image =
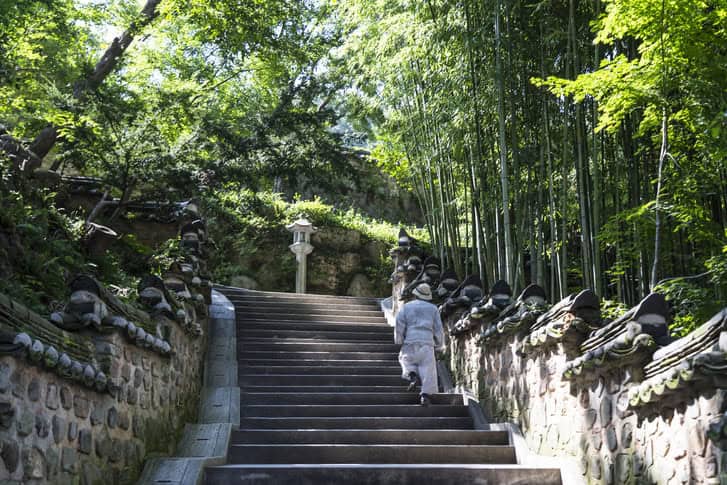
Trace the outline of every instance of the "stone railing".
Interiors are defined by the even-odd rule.
[[[204,248],[207,230],[196,209],[179,215],[175,222],[183,255],[161,277],[149,276],[140,283],[138,305],[122,301],[95,279],[81,274],[70,283],[70,297],[63,310],[52,314],[48,320],[0,294],[0,481],[24,483],[136,483],[147,456],[172,452],[185,423],[196,419],[198,398],[203,381],[202,368],[207,336],[207,306],[210,301],[211,285],[205,277]]]
[[[487,295],[477,277],[468,277],[456,288],[450,281],[445,289],[440,279],[432,279],[446,330],[450,333],[446,361],[457,387],[478,397],[491,422],[513,422],[519,425],[533,453],[565,458],[578,465],[583,483],[624,484],[647,483],[725,483],[727,473],[723,451],[727,445],[727,402],[724,391],[727,381],[727,308],[684,338],[675,340],[668,336],[669,308],[661,294],[651,294],[619,318],[609,322],[601,318],[599,298],[589,289],[573,295],[552,306],[547,303],[543,288],[532,285],[512,300],[508,285],[499,281]],[[393,279],[394,314],[407,296],[403,289],[423,279],[423,266],[409,263],[425,260],[421,253],[414,258],[405,240],[392,253],[396,269]]]

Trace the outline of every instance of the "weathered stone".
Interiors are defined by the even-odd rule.
[[[46,464],[46,478],[54,478],[58,474],[59,470],[59,454],[56,448],[51,446],[45,450]]]
[[[77,417],[83,419],[87,418],[89,416],[90,408],[90,404],[89,400],[82,396],[77,394],[73,398],[73,402],[74,412]]]
[[[106,414],[104,410],[101,406],[97,404],[94,408],[90,415],[90,420],[92,425],[95,426],[103,423],[105,419],[105,414]]]
[[[102,471],[98,466],[91,462],[84,462],[82,465],[81,481],[82,485],[92,485],[101,483],[105,482]]]
[[[75,421],[71,421],[69,424],[68,429],[68,440],[72,442],[73,441],[78,437],[78,425]]]
[[[11,367],[5,362],[0,362],[0,393],[6,393],[11,387],[11,379],[10,379],[12,371]]]
[[[147,357],[142,356],[142,368],[147,371],[151,370],[151,360]]]
[[[590,395],[588,391],[586,390],[581,390],[579,394],[579,404],[584,408],[588,408],[590,405]]]
[[[13,395],[20,398],[24,398],[25,393],[27,385],[26,386],[27,379],[23,370],[19,369],[15,369],[12,373],[10,378],[12,390]]]
[[[23,436],[27,436],[31,434],[33,430],[35,423],[35,417],[33,413],[24,409],[21,413],[16,422],[16,426],[18,435]]]
[[[603,481],[605,485],[614,485],[615,483],[614,465],[610,455],[606,455],[603,459]]]
[[[141,354],[132,350],[130,350],[131,354],[131,359],[133,366],[137,366],[141,365]]]
[[[597,454],[592,454],[589,460],[589,464],[590,474],[592,478],[596,480],[600,480],[602,475],[602,465],[600,456]]]
[[[139,388],[141,385],[143,381],[143,372],[140,368],[136,368],[134,372],[134,380],[133,384],[135,388]]]
[[[9,473],[13,473],[16,470],[20,460],[20,452],[18,442],[12,439],[2,441],[0,455]]]
[[[621,438],[622,448],[627,449],[631,447],[633,440],[633,425],[628,422],[623,424],[621,431]]]
[[[119,420],[119,416],[118,412],[116,408],[112,406],[108,411],[106,423],[107,423],[108,427],[112,429],[117,427]]]
[[[78,450],[85,454],[91,454],[93,447],[93,442],[92,431],[89,429],[82,429],[79,433],[79,443]]]
[[[132,425],[134,437],[139,438],[143,438],[145,433],[146,428],[146,424],[143,416],[138,414],[134,415]]]
[[[46,394],[46,407],[51,410],[57,410],[59,406],[59,398],[58,389],[55,384],[48,384]]]
[[[61,417],[55,414],[52,419],[52,425],[51,423],[53,437],[56,444],[59,444],[63,439],[66,432],[66,421]]]
[[[16,407],[9,402],[0,402],[0,428],[5,429],[10,429],[15,419],[16,413]]]
[[[45,457],[42,451],[35,447],[27,449],[24,449],[22,453],[23,470],[25,479],[40,479],[45,477]]]
[[[37,435],[41,438],[44,438],[48,436],[50,431],[50,423],[47,417],[43,415],[35,415],[35,427]]]
[[[152,378],[151,374],[147,373],[146,373],[143,378],[143,386],[146,391],[149,391],[151,388],[153,379]]]
[[[110,440],[111,442],[111,447],[109,455],[109,460],[113,463],[118,463],[122,461],[124,457],[122,442],[116,438]]]
[[[131,374],[131,368],[128,363],[125,363],[121,368],[120,376],[127,382],[130,380]]]
[[[633,474],[636,478],[643,474],[645,468],[644,459],[638,452],[633,455]]]
[[[591,443],[593,447],[594,450],[599,451],[600,451],[601,448],[603,443],[602,434],[600,430],[598,431],[593,431],[591,435]]]
[[[65,472],[75,473],[76,469],[77,457],[77,453],[74,448],[64,447],[62,450],[61,458],[61,462],[62,470],[67,471]]]
[[[29,401],[35,402],[39,400],[41,396],[41,386],[40,381],[36,378],[32,378],[29,383],[27,393]]]
[[[632,471],[633,467],[632,460],[631,456],[626,454],[617,454],[615,462],[615,480],[617,484],[624,484],[628,483],[631,476]]]
[[[596,423],[596,419],[598,419],[598,412],[594,409],[590,409],[585,412],[587,413],[583,422],[583,432],[588,432],[592,431],[594,426]]]
[[[105,433],[96,439],[96,445],[95,447],[96,451],[96,455],[101,458],[107,458],[111,455],[112,444],[111,439],[107,433]]]
[[[605,429],[606,441],[609,451],[614,452],[618,446],[618,442],[615,427],[613,426],[609,426]]]
[[[611,422],[612,418],[612,404],[610,396],[605,396],[602,400],[600,406],[600,421],[601,427],[606,427]]]
[[[70,388],[66,386],[62,386],[60,390],[61,404],[63,408],[67,410],[71,409],[73,402],[73,394]]]
[[[118,427],[124,430],[128,430],[130,425],[130,420],[128,412],[124,411],[120,411],[118,415]]]
[[[138,393],[136,389],[131,387],[130,386],[127,390],[127,395],[126,399],[128,404],[136,404],[138,400]]]

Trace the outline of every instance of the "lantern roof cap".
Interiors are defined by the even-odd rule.
[[[297,220],[290,224],[285,227],[289,231],[294,232],[313,233],[317,231],[317,228],[307,219],[305,214],[300,214]]]

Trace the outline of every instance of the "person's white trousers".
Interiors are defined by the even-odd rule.
[[[421,394],[433,394],[438,392],[436,363],[434,349],[432,345],[417,343],[406,343],[402,345],[399,355],[399,361],[402,368],[402,377],[408,381],[410,372],[414,372],[421,378]]]

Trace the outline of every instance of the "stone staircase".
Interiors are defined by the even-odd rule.
[[[525,467],[516,464],[516,454],[506,431],[476,430],[460,394],[440,394],[433,396],[433,405],[427,408],[418,405],[418,394],[407,392],[397,360],[398,346],[393,344],[393,330],[387,325],[376,299],[260,292],[231,288],[219,288],[235,305],[237,317],[238,378],[241,391],[240,429],[233,431],[226,465],[205,468],[206,484],[401,484],[418,483],[561,484],[560,473],[558,469]]]

